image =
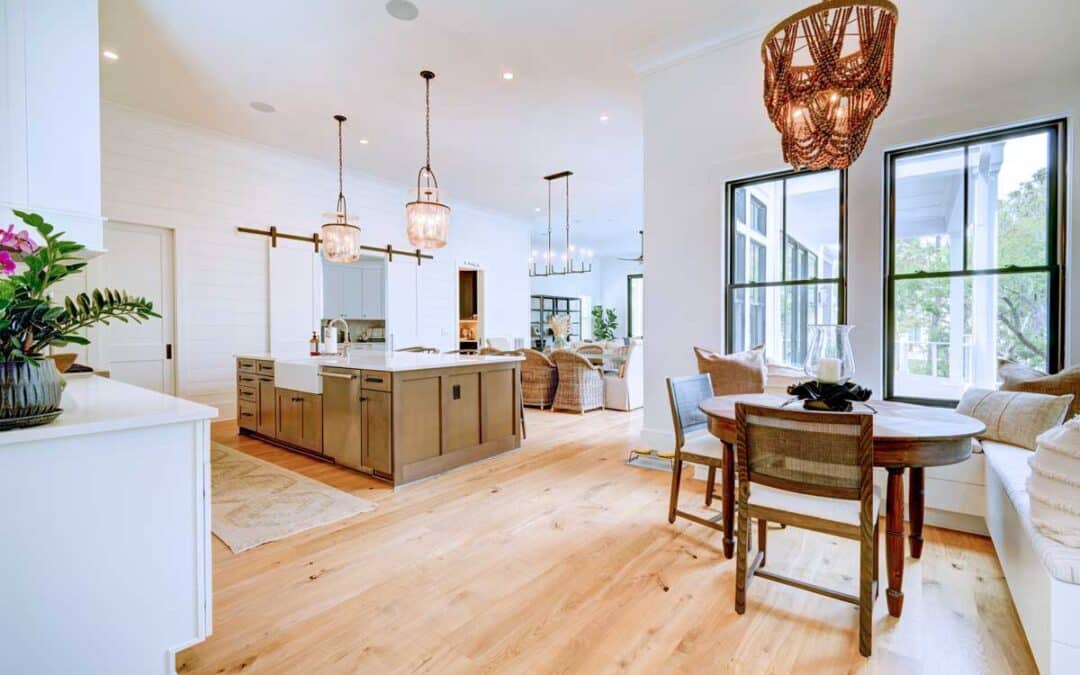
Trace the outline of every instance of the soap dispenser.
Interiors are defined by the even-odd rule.
[[[311,356],[317,356],[320,354],[319,349],[319,341],[317,335],[314,330],[311,337],[309,341],[310,347],[310,352],[309,352]]]

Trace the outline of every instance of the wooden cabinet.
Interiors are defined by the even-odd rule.
[[[274,379],[272,376],[258,376],[256,418],[256,431],[265,436],[276,439],[276,405]]]
[[[363,464],[374,471],[390,477],[393,471],[391,434],[392,424],[392,395],[388,391],[364,390],[362,394],[362,450]]]
[[[320,395],[278,388],[276,392],[276,439],[313,452],[322,453],[322,434],[323,430],[322,409],[322,399]]]

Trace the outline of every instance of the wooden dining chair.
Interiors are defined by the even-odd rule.
[[[680,517],[722,531],[721,514],[711,518],[705,518],[678,508],[683,466],[688,461],[708,466],[705,496],[705,506],[711,505],[714,496],[716,471],[722,468],[723,443],[707,430],[707,418],[699,408],[699,404],[713,395],[711,379],[708,374],[689,376],[666,379],[676,441],[672,470],[672,479],[668,518],[670,524]]]
[[[754,575],[857,605],[859,609],[859,651],[864,656],[871,655],[871,627],[873,606],[878,590],[878,517],[880,498],[873,485],[873,416],[865,413],[839,413],[790,410],[736,403],[737,461],[738,479],[737,559],[735,609],[741,615],[746,610],[746,590]],[[858,541],[860,546],[859,594],[852,595],[764,570],[768,520]],[[758,518],[758,552],[748,566],[750,519]]]

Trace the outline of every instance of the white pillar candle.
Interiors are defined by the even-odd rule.
[[[817,381],[828,384],[838,383],[841,377],[841,361],[839,358],[825,357],[821,357],[818,363],[817,370]]]

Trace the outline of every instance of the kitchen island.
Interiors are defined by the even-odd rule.
[[[240,432],[322,460],[333,462],[402,485],[521,446],[520,366],[523,359],[518,356],[470,356],[397,352],[353,351],[347,356],[298,357],[263,354],[237,355],[237,416]]]

